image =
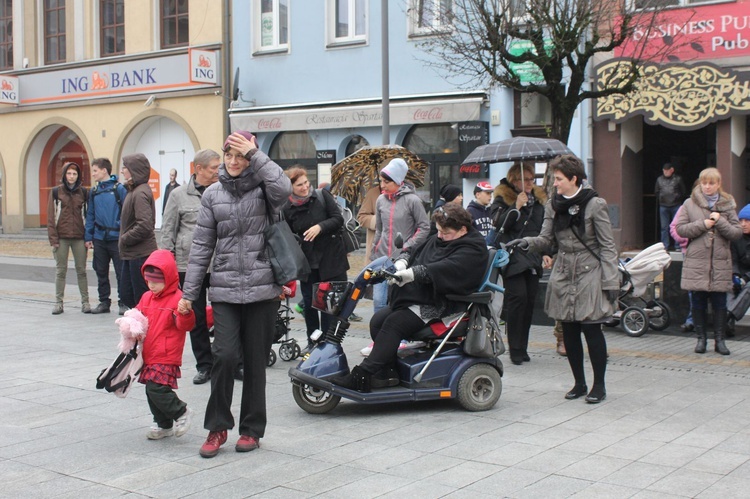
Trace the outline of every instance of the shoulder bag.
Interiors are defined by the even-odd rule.
[[[466,337],[463,343],[463,349],[466,354],[470,356],[486,358],[493,358],[502,355],[505,351],[505,347],[499,332],[499,328],[494,320],[485,316],[482,312],[481,307],[472,303],[469,318],[469,322]]]
[[[265,186],[262,182],[260,186],[265,200],[268,223],[264,231],[266,253],[272,267],[275,282],[280,285],[284,285],[297,279],[305,281],[310,273],[310,267],[297,239],[284,219],[282,214],[278,214],[278,220],[274,221],[273,211],[267,200]]]

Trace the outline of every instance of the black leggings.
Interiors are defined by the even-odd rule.
[[[370,333],[374,343],[371,353],[360,365],[362,369],[374,375],[384,367],[395,362],[401,340],[410,338],[415,333],[425,327],[425,322],[410,310],[406,309],[393,310],[389,307],[385,307],[374,314],[370,322]]]
[[[607,350],[606,343],[600,324],[595,324],[575,322],[562,322],[564,342],[567,353],[567,357],[575,380],[575,385],[585,385],[584,360],[581,331],[585,337],[594,374],[594,386],[604,386],[607,357]]]

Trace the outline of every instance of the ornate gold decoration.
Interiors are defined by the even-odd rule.
[[[662,125],[669,128],[681,130],[696,129],[734,114],[750,114],[750,75],[703,62],[690,66],[682,64],[659,65],[652,63],[640,63],[641,78],[636,84],[636,89],[628,95],[612,95],[596,100],[596,120],[608,119],[620,123],[636,115],[642,115],[647,123]],[[596,67],[596,90],[603,90],[609,81],[615,84],[626,76],[629,68],[628,59],[613,59]]]

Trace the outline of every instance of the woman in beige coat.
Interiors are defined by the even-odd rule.
[[[725,335],[727,316],[726,293],[732,290],[732,263],[730,242],[742,237],[742,230],[735,212],[736,204],[732,196],[721,189],[721,173],[715,168],[707,168],[700,173],[698,186],[694,188],[690,197],[684,203],[675,225],[677,234],[689,240],[685,253],[682,272],[681,286],[683,290],[692,291],[691,305],[694,325],[698,340],[695,349],[695,353],[705,353],[707,344],[706,319],[707,304],[710,297],[714,314],[715,334],[715,351],[723,355],[730,355],[729,351],[725,344]]]
[[[601,324],[615,312],[620,283],[617,265],[617,251],[608,214],[607,204],[591,187],[583,184],[586,175],[581,160],[573,155],[562,155],[551,161],[550,166],[554,173],[555,196],[546,204],[542,229],[537,237],[526,237],[509,242],[505,247],[516,247],[540,253],[549,252],[555,246],[558,250],[546,291],[545,312],[552,318],[562,322],[563,338],[575,385],[564,397],[570,400],[585,396],[588,403],[599,403],[606,397],[605,378],[607,350]],[[581,333],[585,336],[594,373],[594,383],[589,393],[585,378]]]

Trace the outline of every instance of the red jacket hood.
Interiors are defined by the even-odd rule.
[[[179,277],[175,259],[172,253],[167,250],[156,250],[149,256],[141,268],[141,272],[145,280],[144,269],[148,266],[153,266],[161,270],[165,277],[165,286],[164,291],[160,294],[170,294],[176,292],[179,288]]]

